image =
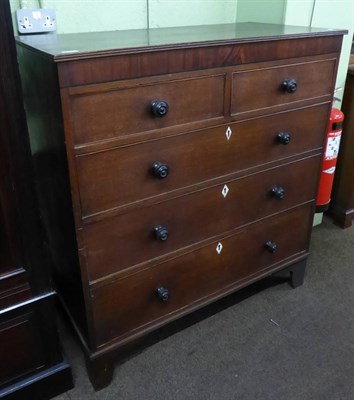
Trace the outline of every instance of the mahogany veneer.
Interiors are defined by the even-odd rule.
[[[48,244],[56,267],[57,284],[65,306],[83,342],[90,378],[96,389],[106,386],[111,379],[115,360],[146,334],[248,284],[285,268],[291,273],[291,283],[295,288],[303,282],[325,134],[332,97],[343,32],[259,24],[227,25],[55,36],[53,40],[35,36],[18,39],[18,50],[23,78],[31,140]]]

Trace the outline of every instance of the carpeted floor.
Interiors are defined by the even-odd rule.
[[[88,380],[79,346],[73,339],[67,326],[63,326],[65,351],[73,370],[76,388],[54,399],[59,400],[101,399],[147,400],[354,400],[354,228],[342,230],[325,217],[323,224],[314,228],[311,245],[311,253],[304,285],[294,290],[285,281],[269,279],[231,296],[199,313],[199,321],[193,324],[188,317],[184,323],[186,328],[154,344],[116,368],[112,385],[95,394]]]

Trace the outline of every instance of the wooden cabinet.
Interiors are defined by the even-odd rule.
[[[302,283],[308,250],[324,141],[343,32],[257,24],[240,24],[204,27],[176,28],[94,34],[60,35],[53,39],[33,36],[19,39],[18,49],[37,178],[48,242],[56,268],[56,279],[64,303],[83,342],[91,379],[96,389],[108,384],[112,375],[114,361],[130,346],[150,332],[238,289],[275,272],[287,268],[294,288]]]
[[[22,100],[19,74],[9,4],[6,0],[0,3],[0,99],[0,279],[0,398],[8,400],[27,399],[45,400],[72,388],[71,368],[63,358],[55,320],[55,294],[51,280],[49,259],[42,245],[42,239],[34,186],[34,179],[24,110]]]
[[[342,108],[345,118],[343,124],[343,130],[338,161],[333,188],[329,212],[336,224],[343,228],[346,228],[352,225],[352,221],[354,217],[354,173],[353,169],[354,147],[354,62],[348,69]]]

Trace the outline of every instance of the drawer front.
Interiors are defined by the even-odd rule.
[[[79,144],[88,143],[116,137],[178,125],[224,116],[224,104],[225,74],[219,75],[178,80],[173,80],[166,82],[157,82],[146,85],[143,80],[135,82],[129,87],[117,84],[116,88],[111,84],[95,85],[91,91],[89,87],[72,89],[71,102],[71,120],[73,131],[74,143]],[[168,112],[164,117],[155,116],[150,105],[158,100],[168,103]],[[162,110],[161,103],[155,103],[155,110]]]
[[[0,389],[4,384],[17,380],[22,377],[41,369],[45,364],[46,361],[40,341],[40,332],[37,325],[38,321],[33,311],[24,314],[16,318],[11,319],[5,322],[0,323],[0,341],[1,345],[0,358]]]
[[[307,63],[274,67],[249,70],[233,74],[232,91],[231,114],[234,115],[259,110],[266,112],[275,109],[280,106],[308,99],[314,99],[331,94],[332,86],[336,64],[336,59]],[[290,91],[292,80],[296,82],[296,91],[292,92],[288,92],[285,86],[283,88],[283,82],[287,82]]]
[[[322,147],[329,106],[325,104],[308,108],[247,121],[205,130],[195,131],[187,134],[92,154],[77,156],[78,183],[83,217],[158,195],[262,164],[279,160],[314,149]],[[169,166],[169,175],[164,179],[159,179],[152,174],[152,165],[157,161]],[[279,132],[289,132],[292,137],[288,145],[281,144],[277,139]],[[227,132],[232,132],[228,139]]]
[[[97,346],[102,345],[116,338],[123,338],[148,326],[161,324],[166,318],[171,319],[179,313],[204,302],[235,283],[242,284],[271,269],[275,264],[307,251],[312,213],[312,205],[301,207],[256,224],[235,235],[201,248],[195,251],[124,278],[114,283],[97,289],[92,292],[92,304]],[[161,301],[157,293],[158,288],[168,289],[170,297],[168,301]],[[265,247],[268,240],[277,244],[277,251],[273,254]]]
[[[264,217],[314,199],[317,180],[321,162],[320,156],[315,156],[296,163],[291,163],[271,170],[228,182],[171,200],[146,207],[135,209],[125,214],[96,223],[86,225],[83,229],[83,236],[85,244],[85,255],[88,271],[88,276],[91,281],[119,271],[133,265],[156,258],[222,233]]]
[[[30,299],[32,295],[31,292],[30,279],[28,275],[28,271],[21,267],[14,270],[7,274],[0,274],[1,277],[0,282],[0,310],[11,306],[14,304],[20,303]]]

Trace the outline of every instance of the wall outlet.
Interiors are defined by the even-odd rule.
[[[16,15],[19,33],[24,34],[39,33],[55,31],[56,29],[56,13],[54,9],[48,9],[46,8],[36,9],[23,8],[16,11]]]

